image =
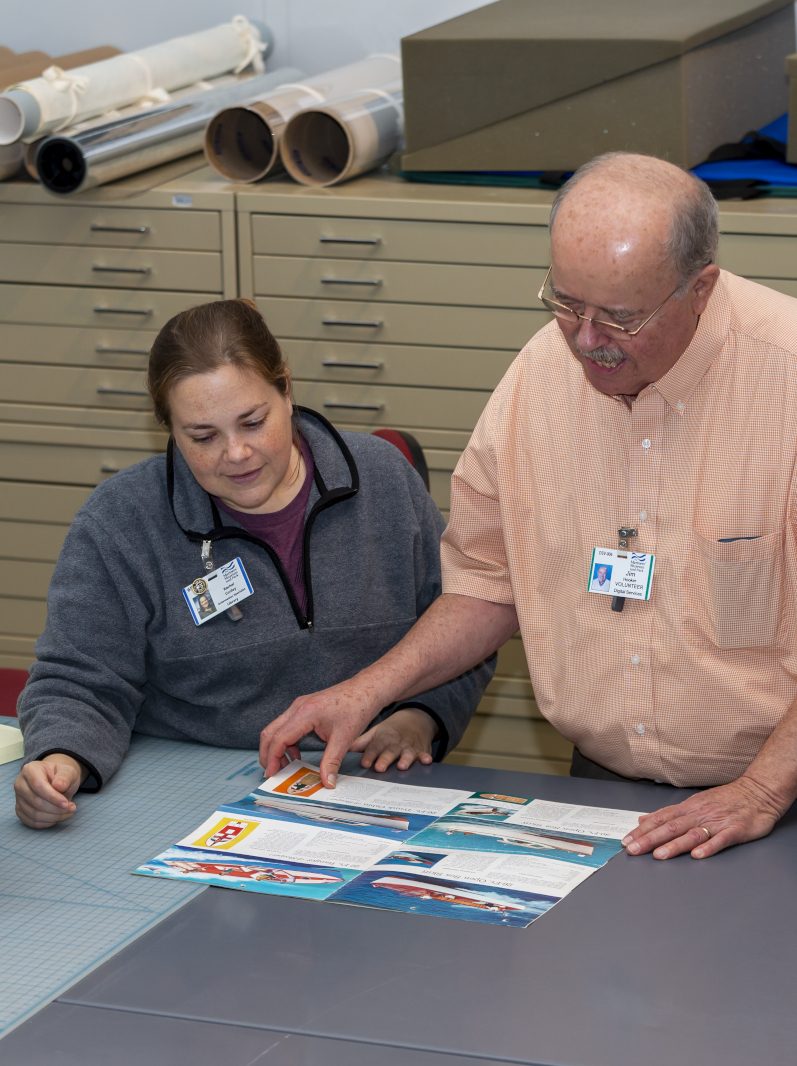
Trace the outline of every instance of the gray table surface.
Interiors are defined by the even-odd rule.
[[[263,776],[253,752],[137,737],[120,772],[99,795],[78,794],[78,814],[58,827],[38,833],[23,826],[14,815],[12,785],[21,765],[19,761],[0,766],[0,974],[0,1033],[11,1028],[204,888],[192,882],[168,883],[132,876],[130,871],[199,823],[215,802],[244,796]]]
[[[61,996],[57,1006],[101,1010],[103,1016],[126,1013],[160,1026],[163,1019],[314,1039],[320,1049],[347,1043],[391,1049],[412,1065],[418,1052],[548,1066],[615,1066],[793,1064],[797,1059],[797,1031],[792,990],[797,931],[792,915],[797,881],[797,818],[791,813],[771,837],[701,863],[685,857],[667,863],[619,855],[526,931],[392,912],[263,896],[210,887]],[[686,794],[664,787],[575,780],[443,765],[412,770],[407,780],[644,811]],[[2,1043],[3,1063],[32,1062],[27,1050],[41,1039],[41,1014]],[[319,1050],[318,1061],[335,1062]]]
[[[499,1066],[499,1060],[467,1057],[332,1039],[289,1034],[259,1028],[217,1024],[155,1015],[142,1016],[135,1013],[53,1003],[37,1015],[35,1027],[15,1030],[0,1045],[0,1059],[4,1064],[23,1063],[27,1066],[86,1066],[90,1063],[101,1063],[105,1066],[237,1066],[398,1066]]]

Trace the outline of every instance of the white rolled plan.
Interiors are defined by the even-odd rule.
[[[0,145],[7,145],[19,140],[30,141],[115,109],[145,100],[159,90],[169,91],[232,72],[239,73],[247,69],[263,71],[262,54],[266,47],[258,28],[238,14],[230,22],[196,33],[171,39],[145,49],[67,70],[52,66],[42,76],[13,85],[0,95]]]

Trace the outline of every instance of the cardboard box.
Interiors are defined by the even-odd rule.
[[[687,167],[698,164],[718,145],[739,140],[747,131],[764,125],[786,111],[788,94],[784,65],[787,54],[795,50],[795,10],[791,0],[671,0],[502,0],[402,39],[406,134],[404,170],[570,170],[603,151],[628,150],[655,154]]]

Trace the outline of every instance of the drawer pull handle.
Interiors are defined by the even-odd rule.
[[[94,307],[92,311],[96,314],[112,314],[133,315],[147,317],[151,317],[154,313],[152,309],[134,309],[122,308],[100,307]]]
[[[130,234],[150,234],[150,226],[114,226],[92,223],[90,227],[91,232],[123,233]]]
[[[327,244],[362,245],[373,246],[377,246],[381,244],[381,237],[365,238],[320,236],[319,240],[321,244]]]
[[[355,369],[364,369],[381,370],[385,367],[383,362],[365,362],[343,361],[330,359],[322,360],[322,366],[332,368]]]
[[[146,349],[115,347],[106,347],[98,344],[95,348],[95,352],[99,354],[123,354],[149,356],[150,352]]]
[[[325,326],[346,327],[376,329],[380,329],[383,324],[382,320],[370,321],[361,321],[323,318],[321,323]]]
[[[146,390],[117,388],[108,386],[99,386],[95,389],[98,395],[112,395],[136,397],[149,397],[149,394]]]
[[[323,402],[324,409],[336,409],[366,411],[379,412],[384,410],[384,404],[351,403],[339,402],[330,402]]]
[[[91,268],[93,272],[101,273],[122,274],[131,274],[145,276],[151,275],[152,271],[151,267],[115,267],[93,264]]]
[[[106,474],[115,474],[119,472],[119,468],[111,464],[103,462],[100,468],[101,473]]]
[[[382,279],[357,279],[339,278],[321,277],[321,285],[339,285],[379,287],[383,284]]]

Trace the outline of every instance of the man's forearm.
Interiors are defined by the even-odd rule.
[[[451,680],[481,662],[501,646],[517,630],[517,617],[514,605],[496,603],[459,595],[443,595],[434,602],[399,643],[379,660],[356,675],[357,682],[368,686],[377,705],[385,706],[396,701],[409,698]]]
[[[797,701],[796,699],[748,767],[742,776],[748,778],[769,795],[773,803],[779,810],[781,815],[788,809],[797,797]]]

